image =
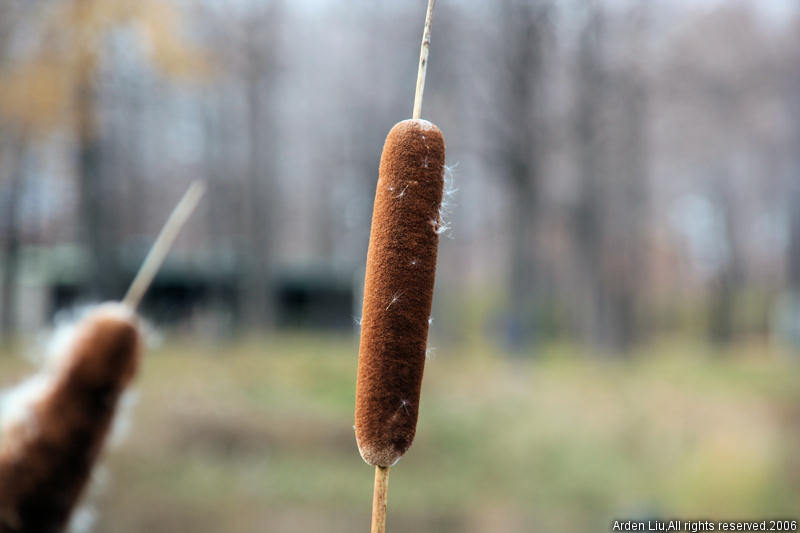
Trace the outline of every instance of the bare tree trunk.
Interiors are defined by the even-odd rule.
[[[788,271],[788,282],[789,288],[800,300],[800,54],[795,54],[794,59],[795,68],[788,80],[788,90],[789,110],[794,118],[792,133],[795,149],[795,155],[793,159],[792,180],[789,184],[789,205],[790,215],[788,257],[787,265]]]
[[[21,198],[26,145],[23,132],[12,130],[13,125],[0,123],[0,148],[5,148],[5,154],[0,153],[0,161],[8,174],[8,194],[6,198],[8,203],[3,221],[4,229],[2,256],[3,260],[3,272],[0,284],[0,341],[7,342],[12,341],[17,329],[17,294],[20,242],[19,203]],[[3,3],[0,7],[0,67],[5,67],[9,58],[9,44],[16,28],[25,26],[27,13],[25,9],[31,9],[33,3]]]
[[[537,210],[543,155],[542,142],[545,126],[542,111],[544,76],[544,46],[546,28],[550,11],[546,2],[531,3],[503,2],[502,21],[507,41],[504,88],[498,102],[506,138],[501,140],[498,153],[511,202],[508,230],[510,234],[508,287],[508,313],[504,326],[504,338],[509,349],[520,350],[536,339],[538,310],[537,287],[541,286],[542,273],[536,256]]]
[[[245,84],[247,107],[248,154],[243,209],[246,234],[241,252],[244,268],[239,289],[243,323],[245,327],[257,329],[274,327],[274,307],[271,283],[272,275],[272,254],[275,227],[272,222],[275,205],[271,174],[276,171],[273,162],[275,135],[275,124],[267,124],[270,118],[266,112],[269,102],[264,99],[272,95],[267,86],[271,81],[266,79],[265,72],[273,63],[275,39],[271,39],[269,43],[257,43],[257,35],[264,30],[259,23],[248,26],[247,57]],[[267,13],[268,18],[275,13]]]
[[[13,340],[17,327],[17,291],[19,267],[20,235],[20,225],[18,217],[18,209],[22,191],[24,151],[25,147],[23,142],[13,142],[8,150],[10,163],[9,172],[8,193],[7,198],[8,204],[3,222],[4,226],[3,251],[3,274],[0,292],[0,306],[2,310],[2,321],[0,325],[0,331],[3,341],[8,342]]]
[[[245,324],[249,327],[262,328],[266,326],[271,314],[269,307],[271,299],[268,290],[269,249],[271,248],[271,232],[268,227],[267,201],[261,157],[264,139],[260,122],[261,118],[261,101],[259,91],[260,87],[256,80],[250,80],[247,88],[248,108],[249,114],[248,121],[249,141],[247,175],[245,186],[245,200],[244,204],[247,232],[247,240],[243,251],[246,262],[241,290]]]
[[[795,349],[800,349],[800,175],[800,160],[797,160],[793,169],[795,182],[789,184],[789,230],[786,263],[787,271],[787,284],[785,292],[781,299],[783,304],[778,308],[782,310],[779,319],[783,323],[782,334]]]
[[[536,322],[538,318],[537,308],[540,303],[536,300],[539,293],[537,289],[539,272],[536,265],[535,235],[536,223],[534,223],[536,194],[520,186],[515,192],[512,202],[509,225],[511,229],[510,267],[508,279],[508,306],[509,314],[505,328],[505,339],[508,349],[519,350],[537,339]]]
[[[605,97],[605,79],[602,62],[602,49],[604,37],[604,23],[600,7],[592,4],[580,38],[578,54],[578,95],[576,125],[576,142],[580,187],[572,215],[572,228],[574,245],[575,269],[578,278],[573,303],[573,308],[580,336],[589,344],[603,344],[603,295],[602,290],[604,265],[601,257],[604,238],[602,210],[604,200],[602,196],[606,168],[603,156],[601,112]]]
[[[206,208],[206,217],[204,223],[209,242],[225,242],[227,236],[231,234],[236,224],[230,222],[235,215],[238,204],[231,201],[230,182],[225,180],[226,170],[224,161],[226,152],[226,136],[223,127],[223,116],[220,86],[212,86],[204,99],[205,103],[200,112],[203,117],[204,141],[204,165],[208,190],[205,200]],[[231,312],[236,311],[235,296],[231,291],[236,288],[228,285],[227,280],[217,271],[217,276],[213,278],[207,297],[209,305],[216,311]],[[213,257],[216,264],[224,264],[220,260],[232,250],[217,248]]]
[[[715,282],[710,305],[709,335],[712,342],[723,345],[728,344],[735,340],[736,329],[735,320],[737,298],[737,291],[742,281],[743,269],[743,260],[738,231],[736,224],[737,215],[731,191],[723,184],[718,183],[715,192],[715,196],[721,211],[724,224],[724,232],[723,239],[726,244],[727,256],[725,263],[722,267]]]
[[[79,215],[81,235],[86,245],[89,261],[88,283],[89,297],[95,299],[104,299],[120,297],[119,271],[114,240],[113,220],[108,215],[109,211],[104,193],[100,165],[101,145],[100,147],[97,115],[97,91],[93,81],[90,60],[86,59],[79,66],[76,109],[77,162],[80,200],[80,211]]]
[[[584,25],[579,36],[577,64],[577,99],[575,123],[575,144],[579,185],[571,219],[575,280],[572,300],[573,318],[579,335],[586,344],[614,354],[627,354],[639,334],[639,298],[642,278],[647,161],[647,94],[643,79],[634,65],[627,65],[612,77],[606,58],[607,23],[602,3],[588,0]],[[634,40],[639,44],[638,34],[633,34]],[[612,87],[612,80],[619,81]]]
[[[794,348],[800,350],[800,55],[796,51],[792,56],[793,67],[786,79],[785,91],[789,116],[793,117],[792,128],[792,139],[795,150],[790,164],[789,177],[786,196],[789,219],[788,224],[788,244],[786,250],[786,288],[781,300],[779,321],[784,322],[782,334]]]
[[[643,277],[644,255],[645,208],[647,200],[647,128],[646,120],[647,96],[643,81],[633,70],[621,73],[621,86],[619,92],[623,99],[619,109],[624,109],[623,115],[619,117],[621,134],[616,152],[620,158],[619,173],[620,180],[613,191],[614,206],[605,215],[613,220],[613,237],[611,244],[603,253],[609,257],[605,262],[610,268],[608,281],[602,284],[607,293],[608,306],[605,313],[605,343],[607,347],[621,353],[627,353],[638,339],[643,321],[639,301]]]
[[[790,222],[788,268],[788,281],[790,289],[800,296],[800,175],[792,187],[790,205]],[[798,164],[798,171],[800,171],[800,161]]]

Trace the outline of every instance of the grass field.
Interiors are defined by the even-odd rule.
[[[628,360],[582,358],[565,346],[550,346],[534,358],[509,358],[482,344],[437,349],[427,366],[416,443],[390,474],[388,530],[396,532],[574,532],[607,531],[612,518],[746,519],[799,516],[800,485],[800,366],[789,358],[767,353],[755,346],[719,355],[698,344],[669,342]],[[175,340],[149,351],[139,379],[128,437],[108,451],[91,499],[97,512],[97,530],[106,533],[219,532],[351,532],[368,530],[373,470],[359,459],[352,429],[357,342],[351,338],[296,335],[211,347]],[[0,357],[0,384],[11,384],[28,369],[17,357]]]

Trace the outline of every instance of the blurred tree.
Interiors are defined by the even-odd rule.
[[[795,294],[800,295],[800,177],[795,177],[795,180],[790,185],[789,206],[789,235],[788,258],[788,277],[789,287]],[[800,175],[800,161],[797,161],[796,173]],[[800,143],[800,136],[797,141]]]
[[[542,302],[537,299],[538,291],[543,285],[543,271],[536,241],[543,162],[545,155],[543,144],[547,127],[544,117],[545,69],[545,54],[548,29],[551,23],[552,7],[549,2],[541,0],[529,1],[505,0],[499,4],[501,20],[500,33],[503,37],[501,51],[496,59],[499,64],[496,95],[497,113],[493,131],[497,133],[495,148],[500,175],[508,189],[510,199],[508,229],[510,236],[508,286],[508,314],[504,322],[505,340],[510,349],[519,350],[535,339],[538,311]]]
[[[800,28],[800,11],[797,11],[790,26],[793,30],[789,43],[791,67],[788,71],[783,88],[787,107],[791,118],[790,131],[790,144],[793,148],[787,180],[788,192],[786,196],[788,215],[788,242],[786,259],[788,294],[783,297],[788,299],[785,321],[789,322],[788,338],[794,343],[796,348],[800,348],[800,54],[798,32]]]
[[[259,328],[274,326],[274,300],[271,283],[273,267],[274,239],[276,235],[275,214],[277,207],[274,182],[276,169],[278,130],[271,108],[275,99],[273,92],[278,53],[277,47],[281,5],[278,1],[273,1],[265,8],[249,13],[244,22],[243,62],[242,77],[245,94],[246,130],[248,134],[246,173],[242,202],[244,227],[247,238],[242,247],[240,256],[244,262],[239,290],[243,322],[246,327]]]
[[[483,306],[499,283],[506,298],[501,335],[509,347],[520,348],[567,322],[586,343],[621,352],[634,341],[653,303],[661,326],[697,327],[700,311],[711,311],[718,332],[737,330],[764,290],[779,291],[800,278],[800,215],[790,209],[788,270],[784,234],[774,230],[775,204],[796,206],[800,200],[786,169],[797,167],[788,125],[799,113],[771,95],[769,85],[791,73],[797,59],[780,43],[795,30],[767,16],[754,3],[736,2],[698,11],[673,3],[505,0],[493,3],[443,4],[436,27],[426,108],[447,133],[450,162],[461,162],[452,241],[442,241],[443,266],[469,264],[438,287],[440,293],[476,291]],[[221,297],[250,325],[269,321],[268,278],[275,262],[337,260],[346,266],[363,264],[380,147],[391,124],[407,113],[417,57],[418,36],[419,6],[402,3],[329,4],[319,9],[284,2],[284,12],[273,12],[273,3],[190,3],[193,36],[200,33],[216,57],[214,81],[199,91],[162,84],[154,73],[183,74],[197,59],[176,49],[174,2],[105,0],[8,0],[0,4],[0,32],[12,35],[0,68],[0,154],[2,165],[2,225],[6,285],[13,284],[15,251],[37,230],[49,243],[74,238],[72,193],[53,210],[39,184],[73,168],[63,162],[65,152],[79,175],[80,239],[102,259],[114,259],[120,239],[154,229],[149,215],[168,209],[165,191],[176,191],[189,174],[210,176],[211,190],[204,201],[208,232],[190,235],[189,252],[219,252]],[[632,5],[657,11],[652,28],[643,28],[629,16]],[[30,172],[16,172],[23,153],[42,155]],[[688,214],[683,207],[699,197],[706,207]],[[21,6],[30,6],[34,20],[20,20]],[[12,307],[13,291],[5,290],[0,302]],[[144,61],[137,55],[139,42],[148,50]],[[796,99],[797,82],[783,86]],[[97,286],[120,282],[93,277]],[[771,67],[771,50],[782,53]]]
[[[177,25],[178,14],[171,4],[157,1],[117,0],[67,0],[46,6],[38,45],[29,58],[14,65],[0,77],[0,111],[29,136],[44,133],[64,124],[72,125],[76,145],[76,163],[80,204],[80,235],[86,245],[90,263],[89,282],[92,296],[98,298],[117,298],[121,293],[114,238],[114,210],[106,204],[102,189],[103,177],[100,171],[100,129],[97,116],[98,100],[97,78],[107,37],[118,28],[126,26],[137,30],[152,62],[167,75],[197,74],[203,65],[200,59],[178,36]]]
[[[759,215],[759,188],[776,179],[769,148],[780,121],[771,114],[779,78],[786,76],[785,68],[775,65],[773,51],[763,45],[772,30],[762,25],[750,3],[731,3],[696,19],[678,34],[670,52],[673,56],[661,74],[662,91],[669,91],[673,111],[686,117],[684,127],[676,130],[676,146],[669,147],[675,158],[689,169],[687,190],[709,199],[714,219],[711,230],[716,257],[706,267],[708,298],[700,304],[706,308],[707,338],[718,344],[728,344],[736,340],[744,325],[735,321],[746,311],[743,296],[753,285],[753,255],[750,249],[750,227]]]
[[[576,280],[572,305],[578,330],[584,342],[613,353],[626,353],[637,338],[641,325],[639,304],[644,276],[648,154],[647,115],[648,97],[642,66],[647,60],[644,40],[647,12],[640,6],[615,17],[614,38],[625,43],[626,55],[611,57],[608,27],[610,17],[600,1],[590,0],[585,3],[584,21],[578,37],[575,119],[575,147],[578,165],[578,189],[571,216]]]
[[[736,314],[737,293],[741,290],[744,279],[744,255],[739,227],[740,220],[737,215],[738,211],[733,192],[725,179],[726,173],[720,173],[712,183],[712,193],[721,214],[721,234],[722,240],[725,244],[725,257],[713,282],[710,299],[709,322],[709,333],[711,341],[720,344],[726,344],[734,341],[737,331],[735,322]]]
[[[282,104],[277,89],[278,71],[283,68],[281,61],[281,28],[284,21],[285,4],[280,0],[230,8],[212,4],[201,7],[200,15],[204,40],[211,53],[216,81],[205,92],[201,102],[202,128],[204,139],[203,166],[210,183],[210,193],[207,197],[209,234],[217,252],[232,253],[234,267],[238,273],[233,280],[233,304],[241,326],[251,330],[270,329],[276,324],[273,277],[277,241],[280,237],[280,208],[278,182],[281,134]],[[227,297],[218,286],[210,297],[219,303]],[[225,241],[232,243],[230,249],[225,249]]]
[[[607,345],[626,353],[642,335],[644,326],[644,289],[648,219],[648,172],[649,158],[648,111],[649,101],[647,85],[640,64],[625,65],[619,73],[619,88],[617,92],[620,102],[615,108],[619,114],[620,132],[616,153],[620,157],[618,191],[612,196],[616,201],[609,214],[616,218],[613,244],[608,252],[612,257],[612,280],[609,286],[611,292],[608,319]],[[642,29],[643,23],[639,21],[637,34],[631,41],[633,50],[637,50],[640,57],[645,54],[642,35],[648,33]]]
[[[6,179],[2,185],[4,204],[2,252],[3,265],[0,283],[0,340],[8,341],[16,331],[17,297],[17,281],[19,269],[19,253],[21,241],[19,217],[19,208],[23,187],[23,162],[26,158],[25,135],[11,124],[4,116],[0,115],[0,171],[5,171]],[[0,4],[0,70],[7,68],[12,55],[12,42],[16,28],[30,23],[31,12],[38,8],[40,2],[36,1],[27,2],[18,0],[11,0]]]
[[[19,224],[19,206],[22,193],[25,152],[25,146],[18,138],[12,139],[6,138],[3,148],[2,158],[4,168],[8,174],[6,183],[3,184],[4,194],[4,215],[2,223],[4,229],[3,236],[3,259],[2,280],[0,284],[0,340],[7,341],[12,339],[16,329],[17,297],[17,282],[19,270],[19,255],[21,240]]]
[[[602,270],[604,266],[601,259],[602,245],[602,196],[605,180],[605,165],[603,143],[606,139],[603,133],[602,113],[607,89],[607,82],[604,62],[605,22],[602,7],[593,0],[589,0],[585,5],[585,20],[579,36],[577,55],[577,78],[576,82],[577,100],[575,107],[575,138],[579,179],[579,186],[575,203],[572,212],[572,228],[578,291],[574,291],[576,299],[573,303],[579,330],[583,339],[592,342],[599,342],[602,337]]]
[[[800,349],[800,178],[795,174],[794,183],[790,185],[791,189],[789,200],[789,241],[787,250],[788,290],[788,317],[782,317],[789,322],[788,331],[788,338],[793,342],[796,349]],[[800,173],[800,162],[798,162],[795,173]]]

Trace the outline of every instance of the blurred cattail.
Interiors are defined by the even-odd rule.
[[[63,530],[90,477],[92,469],[109,431],[120,396],[136,372],[140,357],[141,337],[135,310],[164,260],[179,232],[201,199],[205,189],[203,182],[194,181],[171,213],[130,287],[122,303],[110,303],[99,306],[60,337],[61,342],[52,357],[50,367],[7,394],[3,402],[0,425],[0,533],[56,533]]]
[[[17,392],[19,404],[4,407],[13,409],[13,416],[4,420],[3,437],[0,443],[0,532],[59,532],[65,527],[72,509],[84,490],[111,424],[118,399],[136,371],[139,359],[141,339],[135,314],[122,304],[104,304],[94,310],[77,324],[45,373],[34,377]]]

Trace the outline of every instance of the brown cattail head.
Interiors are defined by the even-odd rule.
[[[381,158],[367,258],[356,395],[355,426],[359,450],[365,462],[378,466],[391,466],[408,450],[415,434],[433,294],[444,180],[445,144],[441,131],[427,120],[411,119],[396,124],[388,134]]]
[[[31,401],[25,416],[8,427],[0,445],[0,532],[57,532],[63,529],[90,476],[91,470],[108,432],[119,396],[135,373],[138,363],[141,340],[134,314],[121,304],[106,304],[96,309],[78,324],[50,372],[39,378],[44,384]]]

